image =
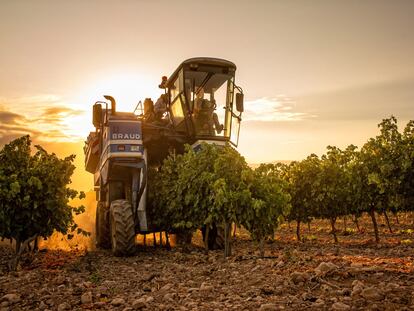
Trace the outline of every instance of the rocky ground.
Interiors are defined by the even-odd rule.
[[[278,232],[275,241],[266,244],[266,258],[260,258],[256,247],[245,232],[240,229],[233,245],[233,256],[224,260],[222,251],[211,251],[206,255],[202,249],[199,235],[193,239],[193,245],[188,247],[173,247],[170,251],[163,248],[137,246],[136,256],[125,258],[114,257],[107,251],[80,251],[43,250],[37,254],[25,256],[17,272],[8,272],[6,267],[11,255],[10,247],[0,247],[0,310],[233,310],[414,310],[414,234],[409,220],[412,215],[407,215],[405,224],[395,226],[393,235],[389,233],[383,224],[381,244],[372,243],[370,223],[361,223],[367,232],[358,233],[354,228],[339,235],[339,245],[332,244],[327,223],[321,222],[312,224],[311,232],[304,228],[303,232],[306,242],[300,243],[294,241],[294,228],[289,229],[285,224]]]

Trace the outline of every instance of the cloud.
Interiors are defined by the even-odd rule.
[[[66,107],[46,107],[48,108],[44,108],[42,113],[36,121],[40,123],[51,124],[55,124],[62,125],[62,121],[69,117],[76,116],[83,114],[83,111],[73,109]]]
[[[40,132],[34,129],[27,126],[28,122],[27,118],[23,115],[13,112],[6,110],[4,106],[0,106],[0,145],[3,145],[8,142],[18,137],[26,134],[30,134],[31,136],[35,136],[40,134]]]
[[[299,121],[313,117],[314,116],[306,113],[294,111],[294,107],[295,103],[292,99],[284,95],[279,95],[276,97],[264,97],[253,100],[246,101],[245,106],[245,112],[243,116],[243,121],[261,121],[270,122],[293,121]]]
[[[3,130],[3,132],[16,133],[24,135],[24,134],[39,135],[41,134],[41,132],[36,130],[35,129],[24,126],[8,124],[0,124],[0,134]]]
[[[83,112],[79,110],[75,110],[67,107],[51,107],[44,109],[43,117],[44,116],[52,117],[61,116],[66,116],[77,115]]]
[[[20,126],[12,125],[0,124],[0,147],[15,139],[24,135],[30,135],[33,139],[42,141],[46,139],[44,138],[51,137],[51,135],[52,134],[43,132],[27,126]]]
[[[75,122],[67,122],[73,118],[80,116],[85,112],[71,108],[65,105],[58,96],[52,95],[38,95],[34,96],[7,98],[0,98],[0,145],[3,145],[11,140],[24,135],[29,134],[34,140],[46,142],[55,141],[72,141],[79,140],[79,135],[74,135],[71,130],[71,125],[80,124]]]
[[[1,111],[0,109],[0,124],[17,124],[20,122],[25,120],[25,117],[21,115],[8,111]]]

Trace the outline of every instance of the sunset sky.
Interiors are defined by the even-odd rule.
[[[91,129],[91,105],[105,94],[116,97],[120,110],[132,111],[138,101],[148,97],[157,98],[161,92],[157,87],[163,74],[169,76],[182,61],[190,57],[204,56],[228,59],[237,65],[236,79],[245,91],[245,111],[242,124],[239,149],[249,163],[301,159],[312,153],[323,154],[327,145],[345,146],[352,143],[360,146],[370,137],[377,134],[377,124],[384,118],[395,114],[403,127],[414,115],[414,1],[359,1],[310,0],[296,1],[145,1],[131,0],[115,1],[91,0],[65,1],[47,0],[28,1],[0,0],[0,146],[18,136],[29,132],[34,140],[60,155],[76,153],[78,170],[74,179],[74,187],[92,189],[92,176],[83,172],[83,141]]]

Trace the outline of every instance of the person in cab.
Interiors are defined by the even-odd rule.
[[[199,87],[196,93],[196,97],[194,101],[194,114],[196,129],[197,134],[204,135],[210,135],[215,136],[217,131],[217,135],[221,133],[223,129],[223,125],[219,121],[217,114],[214,112],[216,108],[216,104],[214,98],[210,100],[204,98],[204,87]]]

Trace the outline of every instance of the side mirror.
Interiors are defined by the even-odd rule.
[[[244,110],[244,94],[240,93],[236,93],[236,108],[238,112],[243,112]]]
[[[94,104],[93,107],[93,124],[95,127],[96,128],[100,127],[102,122],[102,105],[100,104]]]

